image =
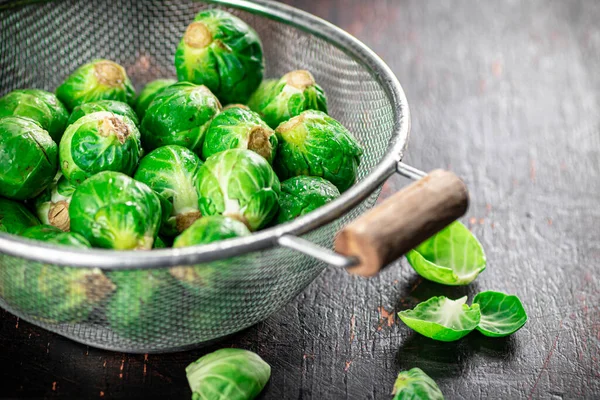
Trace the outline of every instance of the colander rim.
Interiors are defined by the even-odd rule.
[[[397,163],[401,160],[407,145],[410,131],[410,111],[403,88],[387,64],[366,45],[346,31],[316,16],[288,5],[269,0],[193,0],[237,9],[266,17],[287,24],[318,37],[335,46],[366,67],[383,88],[393,105],[394,121],[393,131],[387,151],[377,166],[362,180],[346,191],[337,199],[318,209],[287,223],[254,233],[250,236],[225,240],[209,244],[180,248],[157,249],[150,251],[121,251],[105,249],[75,249],[43,243],[0,232],[0,253],[33,261],[75,267],[109,269],[145,269],[169,267],[179,265],[189,265],[233,257],[255,251],[278,247],[278,239],[284,235],[301,236],[334,221],[347,213],[374,192],[396,169]]]

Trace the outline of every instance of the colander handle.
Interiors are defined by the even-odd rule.
[[[398,172],[404,175],[418,180],[388,198],[380,204],[343,228],[336,237],[334,244],[336,252],[345,256],[356,258],[357,263],[347,268],[350,273],[365,276],[373,276],[386,266],[463,215],[467,210],[469,202],[468,191],[463,181],[452,172],[441,170],[435,170],[426,175],[409,166],[399,163]]]

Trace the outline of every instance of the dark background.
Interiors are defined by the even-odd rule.
[[[76,398],[191,398],[184,372],[185,365],[220,346],[244,347],[259,353],[272,367],[272,377],[261,399],[389,399],[397,372],[417,366],[433,376],[448,399],[479,398],[600,398],[600,209],[600,3],[596,1],[530,0],[495,1],[289,0],[293,4],[341,26],[373,48],[392,68],[405,88],[412,111],[412,136],[405,161],[422,169],[450,168],[466,180],[473,200],[465,222],[481,240],[488,256],[488,269],[468,287],[452,288],[422,281],[404,260],[370,280],[350,276],[344,271],[329,268],[293,302],[266,321],[210,349],[165,355],[132,356],[87,348],[46,332],[0,310],[0,393],[3,397]],[[455,343],[435,342],[411,332],[394,314],[434,295],[471,296],[481,290],[498,290],[519,295],[530,316],[525,328],[507,339],[489,339],[476,332]],[[384,195],[388,195],[408,182],[396,177],[385,186]]]

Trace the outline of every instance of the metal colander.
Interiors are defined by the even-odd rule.
[[[286,304],[321,273],[328,263],[343,266],[348,262],[330,250],[336,231],[374,205],[382,184],[396,169],[407,141],[409,122],[406,100],[397,80],[381,60],[353,37],[316,17],[275,2],[222,0],[209,2],[150,0],[67,0],[26,4],[21,1],[0,5],[0,96],[16,88],[39,88],[52,91],[78,66],[96,58],[108,58],[123,65],[137,88],[154,79],[176,76],[173,62],[175,49],[187,26],[201,8],[221,7],[242,18],[260,34],[264,47],[268,77],[277,77],[296,69],[309,69],[328,94],[331,115],[343,123],[357,138],[364,148],[357,184],[336,201],[290,223],[256,233],[252,236],[184,249],[168,249],[149,252],[120,252],[96,249],[87,251],[47,245],[0,233],[0,306],[27,321],[82,343],[105,349],[137,353],[173,351],[197,346],[246,328],[266,318]],[[190,291],[168,275],[169,267],[203,264],[198,290]],[[135,273],[145,275],[141,285],[127,284]],[[44,284],[46,296],[34,296],[32,287]],[[79,279],[63,279],[71,268],[81,272]],[[133,321],[131,315],[142,316]]]

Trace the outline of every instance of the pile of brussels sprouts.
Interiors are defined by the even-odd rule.
[[[264,64],[262,45],[257,33],[240,19],[222,10],[201,11],[185,31],[175,54],[176,79],[160,79],[149,83],[137,94],[123,66],[102,58],[77,67],[53,93],[35,89],[14,90],[0,98],[0,231],[56,245],[121,250],[150,250],[154,248],[192,246],[248,235],[258,230],[293,220],[338,197],[354,183],[363,149],[347,129],[327,114],[327,97],[310,72],[303,70],[292,71],[277,79],[263,80]],[[39,263],[7,264],[0,271],[0,296],[11,306],[36,319],[54,323],[85,321],[96,308],[105,311],[107,324],[119,335],[143,340],[162,336],[169,317],[180,318],[169,309],[169,300],[186,290],[189,296],[208,288],[216,269],[227,268],[219,263],[152,271],[101,271],[97,269],[60,268]]]
[[[292,220],[338,197],[355,182],[362,149],[350,132],[328,114],[325,94],[309,71],[292,71],[277,79],[263,80],[264,64],[262,45],[256,32],[240,19],[222,10],[200,11],[185,32],[175,54],[176,79],[160,79],[149,83],[137,94],[123,66],[101,58],[80,66],[52,93],[37,89],[17,89],[0,98],[0,231],[56,245],[119,250],[150,250],[154,248],[193,246],[248,235],[255,231]],[[72,323],[88,319],[96,309],[105,313],[104,319],[115,333],[130,339],[149,340],[165,337],[167,327],[187,318],[172,312],[173,300],[185,293],[189,296],[212,296],[216,289],[211,282],[230,270],[228,260],[204,265],[157,270],[106,271],[57,267],[40,263],[13,263],[0,267],[0,296],[11,306],[33,318],[49,323]],[[193,316],[189,323],[201,327],[207,318]]]
[[[263,80],[264,64],[262,45],[257,33],[242,20],[222,10],[207,10],[199,13],[187,28],[175,52],[175,68],[178,80],[161,79],[148,83],[137,95],[124,67],[103,58],[80,66],[52,93],[36,89],[14,90],[0,99],[0,231],[57,243],[56,237],[69,237],[80,246],[122,250],[133,249],[144,250],[171,245],[176,247],[196,245],[233,237],[243,236],[267,227],[287,222],[333,200],[354,183],[362,152],[361,146],[347,129],[327,114],[327,98],[308,70],[291,71],[278,79]],[[34,231],[28,229],[41,223],[45,229]]]

